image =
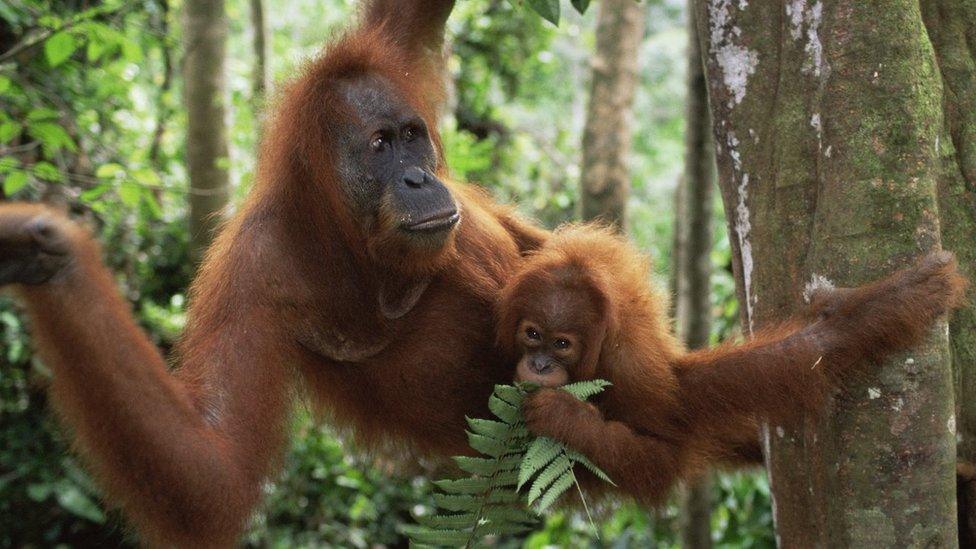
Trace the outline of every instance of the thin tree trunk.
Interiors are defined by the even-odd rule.
[[[582,192],[581,203],[582,219],[602,219],[625,229],[626,202],[629,192],[629,174],[627,158],[631,151],[632,133],[631,122],[633,101],[637,83],[638,55],[644,27],[645,5],[632,0],[602,0],[598,7],[596,51],[592,59],[592,78],[588,110],[583,139]]]
[[[156,169],[162,169],[160,159],[162,142],[166,129],[166,121],[170,118],[171,114],[167,101],[167,96],[172,86],[173,76],[173,68],[172,57],[168,40],[169,34],[169,0],[159,0],[160,12],[155,26],[164,38],[160,42],[160,53],[162,60],[162,73],[163,79],[158,90],[156,104],[156,118],[155,125],[148,155],[149,162]],[[155,189],[154,194],[158,200],[161,195],[161,190]]]
[[[693,9],[689,9],[689,39],[687,57],[685,168],[680,191],[675,225],[678,247],[675,251],[676,304],[675,311],[678,334],[690,350],[708,346],[711,329],[710,282],[712,269],[710,255],[712,244],[711,209],[715,176],[714,149],[710,135],[710,121],[707,92]],[[707,476],[687,485],[683,500],[682,538],[685,549],[707,549],[711,547],[711,482]]]
[[[884,4],[835,0],[793,0],[776,10],[750,2],[698,0],[696,6],[706,59],[715,137],[719,145],[719,180],[726,209],[744,325],[751,329],[782,318],[798,308],[804,286],[833,283],[843,287],[864,283],[912,262],[914,258],[941,246],[941,228],[945,228],[949,245],[962,242],[947,236],[961,227],[951,218],[940,228],[938,193],[963,193],[964,184],[946,184],[948,146],[945,105],[956,100],[945,89],[918,3],[906,0]],[[926,344],[884,364],[876,374],[869,375],[839,392],[821,421],[806,420],[802,426],[767,425],[764,438],[779,541],[782,547],[956,546],[955,457],[956,426],[947,334],[945,325],[937,327]],[[966,211],[957,215],[972,224],[973,207],[954,199],[952,206]],[[965,264],[973,256],[958,250]]]
[[[923,20],[934,49],[943,85],[943,127],[936,151],[941,168],[938,175],[939,210],[943,242],[947,248],[954,251],[970,280],[976,280],[976,164],[976,3],[957,0],[940,0],[921,2]],[[960,546],[976,547],[976,480],[972,466],[976,461],[976,299],[970,294],[969,305],[955,314],[950,323],[950,338],[956,389],[957,441],[957,455],[967,474],[959,481],[957,498],[960,512]]]
[[[254,63],[252,79],[252,92],[256,104],[260,105],[269,87],[269,74],[267,64],[267,34],[263,4],[263,0],[250,0],[250,7],[253,36]]]
[[[184,99],[187,111],[187,161],[190,180],[189,206],[191,246],[191,255],[198,260],[209,245],[228,199],[229,189],[229,178],[226,166],[228,153],[227,132],[225,117],[225,46],[227,26],[223,0],[187,0],[184,5],[183,29],[184,51],[183,71],[184,83]]]

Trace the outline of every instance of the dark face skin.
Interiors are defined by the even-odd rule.
[[[573,381],[578,381],[579,364],[583,355],[587,328],[594,326],[599,320],[592,304],[582,292],[561,288],[554,288],[530,298],[514,337],[521,356],[516,369],[516,380],[533,382],[545,387],[557,387]]]
[[[571,379],[570,372],[575,371],[581,356],[579,339],[575,334],[567,332],[550,332],[542,328],[540,324],[529,320],[523,320],[520,324],[516,340],[522,353],[516,369],[516,380],[533,382],[545,387],[557,387],[568,383]]]
[[[430,244],[445,240],[460,218],[457,204],[447,187],[435,176],[437,157],[425,122],[394,90],[386,80],[376,76],[367,76],[348,82],[343,92],[355,116],[353,121],[338,128],[341,145],[339,171],[350,207],[367,230],[378,226],[396,230],[407,238],[420,240]]]

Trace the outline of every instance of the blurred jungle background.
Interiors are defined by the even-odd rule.
[[[276,91],[356,12],[348,0],[228,0],[221,2],[190,0],[4,0],[0,2],[0,179],[3,199],[45,201],[61,205],[97,228],[107,259],[144,327],[165,351],[181,333],[188,285],[200,245],[189,230],[213,214],[199,189],[227,191],[230,210],[250,188],[265,107],[274,104]],[[691,175],[709,185],[712,171],[685,150],[703,139],[686,100],[697,79],[689,78],[687,9],[683,0],[644,0],[616,11],[622,17],[601,17],[598,3],[581,16],[565,4],[559,26],[506,0],[462,0],[449,21],[451,96],[442,124],[446,154],[454,177],[479,184],[547,226],[609,213],[652,258],[657,283],[674,291],[682,286],[675,247],[687,242],[681,222],[712,223],[703,249],[712,272],[705,287],[706,338],[712,342],[736,335],[738,317],[725,225],[717,193],[690,193],[700,200],[692,205],[677,192]],[[104,506],[47,407],[44,388],[50,373],[34,358],[28,330],[10,298],[0,299],[0,547],[125,546],[135,543],[116,514]],[[249,547],[404,547],[396,527],[429,504],[430,482],[424,477],[401,476],[360,458],[299,406],[294,421],[294,437],[281,474],[266,486],[267,497],[244,540]],[[651,512],[627,503],[606,505],[594,530],[582,515],[554,512],[541,529],[522,541],[498,540],[501,545],[581,547],[774,546],[769,491],[763,472],[714,475],[693,497],[681,492],[665,508]],[[187,61],[195,46],[182,12],[224,6],[193,24],[215,24],[226,55]],[[216,155],[217,176],[191,184],[187,153]],[[617,180],[610,192],[587,178],[603,169]],[[711,510],[689,513],[703,493]],[[617,105],[600,99],[608,95],[634,98]],[[706,539],[686,543],[691,527]]]

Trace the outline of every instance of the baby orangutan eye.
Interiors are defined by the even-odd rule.
[[[535,329],[530,327],[525,329],[525,333],[528,338],[532,340],[540,340],[542,335]]]
[[[571,344],[567,339],[560,338],[555,340],[553,344],[556,349],[563,350],[569,348]]]

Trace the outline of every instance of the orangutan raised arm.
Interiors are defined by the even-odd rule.
[[[28,309],[39,355],[54,373],[50,397],[109,499],[120,506],[148,544],[185,547],[232,545],[250,514],[286,440],[285,422],[296,386],[368,449],[398,448],[401,460],[417,454],[435,456],[465,452],[464,416],[482,414],[493,384],[511,377],[511,363],[494,348],[490,310],[498,290],[519,259],[521,248],[546,235],[447,179],[435,123],[443,84],[439,64],[444,23],[454,3],[450,0],[367,0],[360,25],[336,40],[287,88],[269,120],[254,190],[211,247],[191,290],[187,330],[177,350],[178,368],[173,374],[137,325],[87,231],[39,205],[0,204],[0,285],[13,285]]]
[[[653,506],[664,502],[675,482],[696,475],[711,465],[755,463],[762,459],[757,436],[759,419],[786,421],[821,411],[828,388],[841,385],[871,363],[921,342],[939,317],[961,301],[964,283],[949,252],[932,253],[914,266],[861,288],[822,290],[815,294],[808,318],[794,320],[777,329],[761,332],[746,342],[685,354],[669,332],[665,300],[650,287],[646,258],[619,236],[598,227],[584,226],[559,230],[515,272],[503,290],[498,308],[500,344],[519,356],[515,378],[543,386],[524,400],[525,423],[532,432],[557,439],[586,454],[615,481],[619,490]],[[555,388],[573,381],[603,378],[612,383],[593,405]],[[587,486],[607,487],[601,483],[585,482]]]

